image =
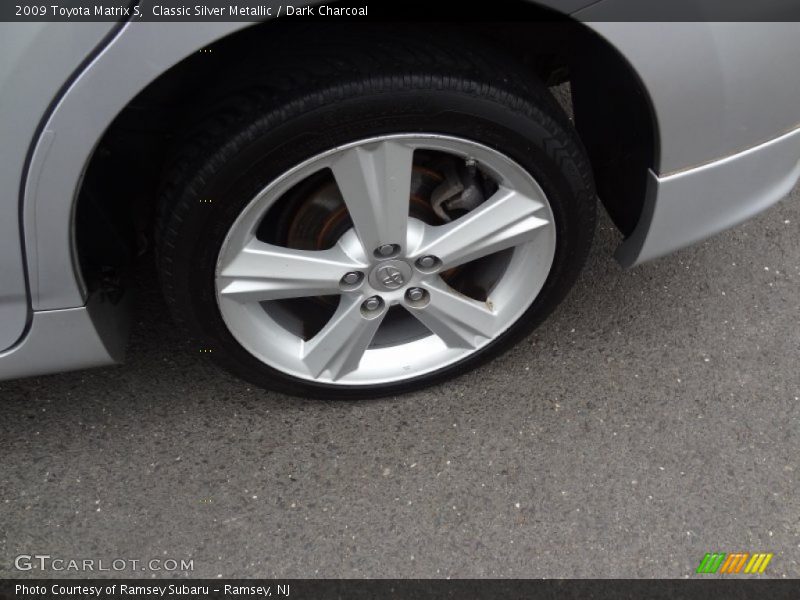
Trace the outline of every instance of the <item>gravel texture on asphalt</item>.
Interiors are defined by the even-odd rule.
[[[126,365],[0,383],[0,577],[80,574],[12,570],[15,555],[41,553],[63,558],[193,559],[195,577],[689,577],[708,551],[775,552],[767,576],[797,576],[800,553],[800,420],[800,189],[791,198],[752,221],[700,245],[625,272],[610,257],[620,237],[604,217],[588,265],[567,301],[533,335],[500,359],[450,383],[401,397],[355,402],[310,401],[268,393],[220,372],[174,331],[157,290],[141,293]],[[160,576],[164,573],[127,572],[120,576]]]

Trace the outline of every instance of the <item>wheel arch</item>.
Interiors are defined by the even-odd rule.
[[[86,176],[103,151],[97,151],[112,124],[142,89],[189,55],[237,30],[247,27],[251,23],[132,23],[128,22],[84,70],[58,100],[34,146],[23,199],[23,225],[31,285],[34,310],[48,310],[83,306],[88,295],[88,287],[80,267],[80,251],[76,237],[76,215],[84,197]],[[114,194],[110,194],[103,202],[114,203]]]
[[[98,255],[117,262],[129,260],[136,250],[136,225],[143,234],[153,203],[148,193],[162,171],[165,142],[176,126],[188,124],[187,112],[193,112],[214,101],[214,92],[244,70],[241,52],[245,40],[275,36],[290,25],[275,20],[251,28],[252,23],[129,23],[78,79],[58,104],[45,128],[53,138],[36,148],[38,170],[29,175],[26,202],[37,219],[26,219],[26,242],[36,260],[34,281],[41,281],[36,310],[83,305],[94,276],[91,258]],[[503,51],[519,54],[534,74],[552,84],[573,78],[576,127],[590,155],[601,198],[624,234],[637,222],[643,202],[646,170],[657,160],[657,128],[647,92],[625,59],[585,25],[536,6],[541,20],[511,25],[459,24],[465,35],[477,35],[494,40]],[[605,118],[614,107],[591,103],[593,95],[608,88],[632,90],[629,115],[636,115],[636,121],[622,124],[628,132],[621,147],[613,149],[617,161],[609,166],[605,129],[590,125]],[[638,156],[636,176],[618,170],[629,156]],[[590,75],[598,68],[606,69],[607,80],[599,82]],[[63,200],[64,189],[76,190],[69,203]],[[122,233],[115,221],[121,218],[130,231]],[[225,67],[231,59],[241,67],[232,69]],[[97,90],[104,90],[98,101]]]

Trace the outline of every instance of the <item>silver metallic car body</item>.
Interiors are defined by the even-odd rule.
[[[124,309],[103,305],[89,298],[75,261],[73,220],[75,202],[85,169],[100,137],[119,112],[143,88],[176,63],[214,41],[248,25],[244,23],[135,23],[120,25],[109,23],[0,24],[0,45],[4,59],[0,67],[0,209],[0,379],[110,363],[122,359]],[[786,195],[800,174],[800,80],[795,69],[800,62],[800,37],[797,24],[763,23],[617,23],[601,21],[603,4],[575,0],[569,8],[626,57],[647,91],[655,114],[658,136],[657,161],[650,173],[645,209],[636,228],[618,250],[619,261],[628,266],[669,253],[746,219]]]

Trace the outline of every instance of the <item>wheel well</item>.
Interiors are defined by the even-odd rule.
[[[129,103],[104,134],[87,167],[76,210],[76,246],[84,279],[90,287],[116,283],[116,273],[145,251],[151,235],[157,189],[170,158],[171,150],[187,131],[226,96],[257,86],[269,88],[265,64],[275,65],[286,52],[302,52],[307,36],[328,36],[337,25],[271,21],[239,31],[190,56],[160,76]],[[429,35],[448,35],[466,44],[473,38],[491,44],[514,59],[550,86],[573,121],[589,155],[600,197],[617,226],[627,236],[638,221],[644,200],[647,170],[656,164],[657,128],[647,93],[627,62],[612,46],[584,25],[539,8],[538,20],[514,23],[459,23],[442,32],[442,24],[412,24]],[[343,24],[351,38],[357,40],[359,25]]]

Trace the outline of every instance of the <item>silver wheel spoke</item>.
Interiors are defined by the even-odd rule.
[[[366,146],[357,146],[344,152],[332,162],[331,168],[353,222],[354,227],[367,255],[371,255],[373,251],[381,245],[394,244],[405,246],[408,215],[413,153],[413,148],[399,141],[384,141]]]
[[[486,303],[469,298],[450,288],[441,280],[422,283],[430,295],[430,302],[422,308],[408,308],[410,312],[450,348],[474,348],[478,346],[482,338],[491,339],[497,334],[498,320],[496,316]]]
[[[355,370],[373,338],[386,312],[370,319],[365,318],[361,311],[362,298],[352,295],[346,295],[341,298],[339,306],[330,320],[320,332],[302,345],[302,359],[313,377],[318,377],[327,370],[334,381],[345,375]]]
[[[549,224],[547,220],[534,214],[545,206],[540,202],[511,189],[501,187],[494,195],[469,213],[448,224],[436,227],[426,226],[422,241],[415,255],[435,255],[442,261],[444,268],[450,268],[526,242],[533,238],[537,229]]]
[[[221,296],[234,299],[240,302],[249,302],[332,294],[339,293],[339,280],[347,272],[362,267],[347,255],[339,245],[325,251],[315,251],[297,250],[276,246],[253,240],[246,245],[220,272],[217,281]]]

